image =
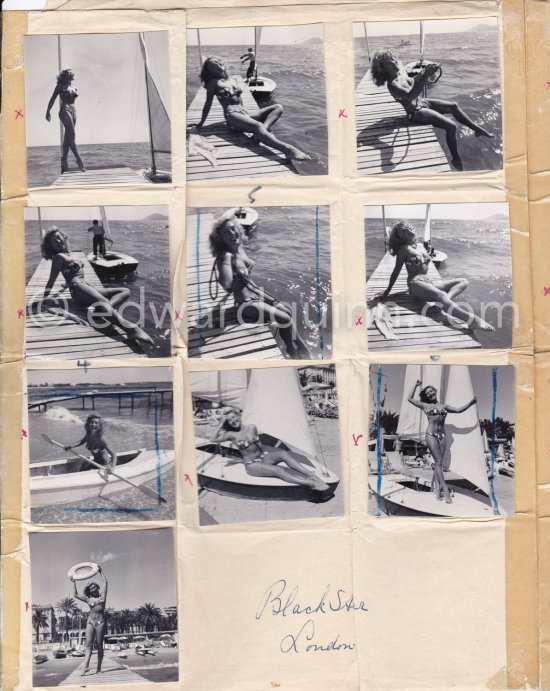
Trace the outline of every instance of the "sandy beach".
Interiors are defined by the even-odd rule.
[[[342,483],[340,482],[332,499],[328,503],[317,504],[303,500],[289,501],[270,499],[271,500],[230,497],[208,489],[199,490],[199,516],[201,525],[211,525],[223,523],[234,523],[254,521],[269,521],[285,519],[296,519],[338,516],[344,514],[344,500]],[[310,427],[315,444],[319,461],[340,477],[341,471],[339,441],[339,423],[337,419],[320,418],[309,416]],[[205,425],[200,427],[200,434],[207,438],[214,433],[215,425],[209,426]]]

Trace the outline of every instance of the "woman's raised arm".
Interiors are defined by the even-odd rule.
[[[477,399],[474,395],[474,398],[468,403],[460,407],[456,407],[448,405],[445,405],[446,410],[451,413],[460,413],[464,412],[472,406],[477,403]]]
[[[415,406],[416,407],[423,409],[423,403],[419,401],[414,398],[416,391],[421,385],[421,381],[422,380],[418,379],[415,384],[408,398],[408,402]]]

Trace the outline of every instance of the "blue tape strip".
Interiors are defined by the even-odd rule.
[[[315,241],[316,263],[316,303],[317,323],[319,334],[319,346],[321,359],[324,359],[324,341],[321,324],[322,320],[321,286],[320,271],[320,255],[319,220],[319,206],[315,206]]]
[[[381,515],[381,499],[382,477],[382,442],[381,419],[381,393],[382,373],[382,369],[379,365],[377,373],[377,387],[376,410],[377,445],[377,469],[378,473],[377,480],[377,488],[376,501],[377,505],[376,512],[377,517]]]
[[[491,453],[490,476],[489,480],[490,488],[490,496],[495,516],[496,515],[500,515],[499,507],[494,488],[495,458],[496,422],[497,385],[497,368],[493,366],[492,373],[492,386],[493,390],[492,405],[492,421],[491,444]]]
[[[200,322],[202,313],[201,299],[200,284],[200,209],[196,209],[196,267],[197,289],[198,316]]]

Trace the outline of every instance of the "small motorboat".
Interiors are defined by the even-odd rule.
[[[36,664],[41,664],[47,661],[48,660],[48,656],[43,654],[38,654],[33,657],[33,662]]]
[[[68,657],[83,657],[85,656],[85,652],[83,650],[76,648],[69,650],[67,654]]]
[[[438,267],[447,260],[448,256],[446,253],[438,250],[435,250],[433,255],[431,257],[433,264],[437,267]]]
[[[258,214],[256,210],[250,207],[241,207],[235,214],[235,215],[243,229],[244,229],[246,233],[250,232],[252,227],[258,220]]]
[[[248,86],[252,94],[257,101],[263,101],[268,100],[276,89],[276,83],[273,79],[255,74],[248,82]]]
[[[140,262],[133,257],[124,253],[109,250],[103,255],[96,255],[91,253],[86,256],[88,260],[98,274],[105,276],[115,276],[128,274],[136,270]]]
[[[58,648],[58,649],[54,651],[54,658],[57,659],[63,659],[67,657],[67,650],[63,648]]]
[[[410,40],[402,39],[399,45],[402,46],[407,46],[411,44],[411,42]]]

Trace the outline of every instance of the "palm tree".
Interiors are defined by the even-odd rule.
[[[133,612],[129,609],[125,609],[120,611],[121,624],[122,632],[125,633],[133,633],[133,626],[135,621],[135,617]]]
[[[35,629],[36,633],[36,643],[39,644],[39,638],[40,628],[44,628],[48,626],[48,617],[43,609],[34,609],[32,616],[32,624]]]
[[[151,624],[154,628],[152,629],[157,631],[159,622],[161,621],[162,615],[161,610],[154,603],[146,603],[138,608],[137,613],[139,620],[143,624],[146,632]]]
[[[77,604],[73,597],[66,597],[56,603],[55,607],[58,611],[63,613],[64,617],[65,638],[67,642],[69,638],[68,631],[69,633],[70,616],[73,612]]]

